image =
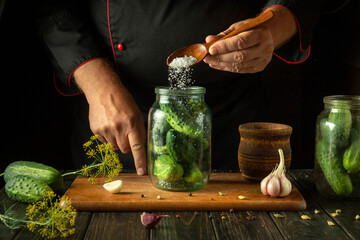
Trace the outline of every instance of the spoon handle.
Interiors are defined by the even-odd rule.
[[[259,25],[271,19],[274,15],[273,11],[271,10],[269,10],[264,12],[257,17],[242,25],[223,37],[214,41],[205,44],[207,45],[206,47],[208,48],[213,44],[218,41],[229,38],[238,34],[244,31],[246,31]]]

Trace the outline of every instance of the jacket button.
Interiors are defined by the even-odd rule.
[[[117,46],[118,50],[120,50],[120,51],[124,49],[124,45],[121,43],[120,42]]]

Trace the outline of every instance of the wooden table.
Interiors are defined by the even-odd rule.
[[[156,212],[156,214],[167,214],[171,217],[165,218],[154,228],[148,229],[143,226],[140,221],[141,212],[79,212],[76,224],[76,233],[68,238],[69,239],[158,239],[222,239],[298,239],[302,240],[315,239],[360,239],[360,220],[355,220],[355,216],[360,214],[360,201],[344,201],[326,199],[317,193],[313,181],[313,170],[293,170],[288,174],[291,180],[301,192],[307,203],[307,210],[295,212],[236,211],[231,210],[219,212]],[[43,239],[25,228],[12,230],[0,223],[0,239],[16,239],[20,240],[33,239]],[[10,206],[15,203],[14,211],[24,211],[26,204],[16,203],[8,197],[2,188],[0,195],[1,205]],[[66,185],[70,186],[75,177],[66,177]],[[334,218],[331,214],[341,208],[341,213]],[[302,220],[301,215],[308,215],[312,220]],[[335,225],[329,226],[328,221],[332,221]],[[283,217],[274,217],[280,213]],[[320,212],[314,213],[315,208]]]

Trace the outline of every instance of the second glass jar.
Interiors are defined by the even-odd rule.
[[[328,96],[324,98],[324,109],[317,118],[316,129],[314,179],[316,187],[319,193],[330,198],[349,198],[360,199],[360,96],[335,95],[333,96]]]
[[[205,88],[196,86],[180,89],[172,89],[165,87],[158,87],[155,89],[156,99],[149,112],[148,119],[148,171],[153,185],[160,189],[174,191],[194,191],[205,187],[209,179],[211,168],[211,112],[204,100]]]

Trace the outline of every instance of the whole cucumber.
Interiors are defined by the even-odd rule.
[[[320,130],[322,138],[327,142],[334,147],[341,148],[346,146],[348,142],[350,134],[352,122],[352,117],[351,113],[349,109],[332,109],[327,119],[322,119],[320,122]]]
[[[316,151],[316,155],[317,161],[322,170],[325,177],[330,186],[337,196],[347,196],[351,194],[353,189],[352,183],[349,175],[343,166],[341,153],[338,152],[337,148],[333,147],[328,143],[321,139],[317,142]]]
[[[13,199],[21,202],[30,203],[34,203],[42,199],[46,191],[53,191],[46,183],[42,181],[36,180],[27,176],[25,176],[17,175],[9,180],[6,184],[5,186],[5,190],[8,196]]]
[[[7,166],[4,173],[4,179],[6,183],[15,177],[19,175],[31,177],[33,179],[45,182],[47,184],[56,192],[62,190],[63,184],[63,178],[59,171],[51,167],[40,163],[29,161],[15,161]]]
[[[343,164],[345,169],[351,173],[355,173],[359,171],[360,171],[360,122],[359,120],[353,129],[352,128],[352,132],[351,136],[352,142],[350,146],[345,150],[343,158]]]

